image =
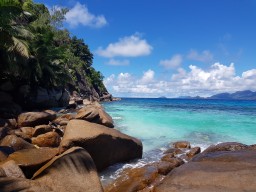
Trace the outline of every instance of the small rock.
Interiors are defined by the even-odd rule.
[[[58,147],[60,143],[61,140],[59,134],[55,132],[47,132],[49,133],[42,134],[36,137],[33,137],[32,140],[32,144],[36,145],[40,147]]]
[[[164,153],[164,154],[173,153],[175,155],[183,153],[184,152],[180,149],[174,148],[171,148],[167,149]]]
[[[27,135],[28,135],[31,139],[34,131],[34,128],[32,127],[21,127],[20,129],[23,133]]]
[[[180,165],[184,164],[184,161],[180,158],[172,158],[167,156],[169,155],[164,156],[161,160],[164,161],[166,161],[171,163],[176,167],[180,166]]]
[[[174,142],[173,145],[174,148],[191,148],[190,143],[191,142],[183,141],[177,141],[179,142]]]
[[[190,151],[185,154],[190,158],[191,158],[200,153],[201,152],[201,148],[199,147],[195,147],[191,149],[190,150]]]
[[[167,175],[170,171],[176,167],[175,164],[167,161],[159,161],[161,162],[157,162],[153,164],[153,165],[157,167],[158,171],[159,174],[163,175]]]
[[[54,129],[49,125],[38,125],[40,126],[36,126],[32,135],[32,137],[36,137],[42,134],[44,134],[48,132],[50,132]]]

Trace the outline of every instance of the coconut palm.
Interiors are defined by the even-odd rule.
[[[22,64],[25,64],[30,55],[28,44],[27,40],[31,38],[32,36],[31,32],[27,28],[28,22],[27,24],[26,18],[29,17],[29,13],[23,11],[22,6],[22,1],[12,0],[2,0],[0,3],[0,52],[1,64],[0,68],[2,73],[6,75],[11,74],[15,76],[18,76],[23,67]]]

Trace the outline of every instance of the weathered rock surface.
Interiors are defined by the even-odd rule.
[[[195,156],[192,160],[185,164],[177,168],[170,172],[160,185],[156,188],[156,192],[167,192],[171,191],[176,192],[203,192],[207,191],[213,192],[217,191],[224,192],[252,191],[256,191],[256,151],[249,146],[237,143],[226,143],[213,146],[208,148],[202,153]]]
[[[75,147],[68,150],[62,154],[55,157],[34,174],[33,179],[38,182],[46,185],[51,187],[55,191],[62,192],[66,191],[87,192],[103,192],[103,190],[93,161],[90,155],[82,148],[78,147]]]
[[[147,187],[157,178],[158,174],[158,168],[157,170],[156,166],[150,165],[149,166],[145,166],[140,168],[129,169],[123,172],[122,176],[118,178],[115,182],[106,187],[104,191],[107,192],[136,192],[143,189]]]
[[[192,148],[189,150],[190,151],[185,154],[190,158],[191,158],[200,153],[201,152],[201,148],[199,147],[195,147],[193,148]]]
[[[128,161],[129,160],[142,157],[142,145],[141,141],[129,136],[122,133],[114,129],[110,129],[104,126],[97,124],[81,120],[71,120],[67,126],[60,146],[62,152],[74,146],[78,146],[82,147],[87,150],[92,157],[94,161],[96,166],[99,171],[109,166],[118,162]]]
[[[18,126],[20,127],[24,127],[28,126],[33,127],[38,125],[47,124],[51,121],[55,119],[57,115],[45,112],[27,112],[25,113],[21,113],[18,117]]]
[[[44,134],[53,130],[53,128],[49,125],[39,125],[35,127],[33,132],[32,137],[36,137],[42,134]]]
[[[1,142],[0,146],[6,146],[11,147],[16,151],[24,149],[30,149],[35,148],[34,146],[23,139],[19,137],[18,137],[15,135],[7,135]]]
[[[5,162],[0,165],[0,171],[2,174],[0,177],[6,177],[21,178],[25,178],[25,176],[22,171],[19,167],[15,162],[16,161],[10,160]]]
[[[29,137],[31,138],[34,132],[34,128],[32,127],[24,127],[20,128],[21,131]]]
[[[49,161],[58,153],[58,149],[56,148],[38,148],[40,149],[34,148],[36,149],[26,149],[14,152],[7,158],[7,162],[9,160],[14,160],[19,166],[23,171],[25,175],[27,178],[31,178],[36,171],[42,166]]]
[[[107,113],[105,111],[99,104],[99,106],[96,104],[92,104],[94,105],[90,105],[79,110],[75,118],[77,119],[81,119],[92,122],[104,125],[108,127],[113,128],[114,127],[114,123],[112,117]]]
[[[0,186],[1,192],[19,191],[34,192],[65,192],[69,191],[80,192],[103,192],[99,178],[97,174],[95,166],[90,156],[84,149],[78,148],[72,148],[67,151],[61,155],[54,158],[46,164],[39,170],[35,174],[32,180],[19,178],[7,177],[0,177]]]
[[[99,117],[99,112],[98,108],[97,108],[93,106],[88,106],[90,107],[87,107],[80,109],[75,117],[77,119],[82,119],[88,121],[96,121]]]
[[[42,134],[36,137],[33,137],[32,140],[32,144],[36,145],[40,147],[58,147],[60,143],[61,139],[58,133],[54,132],[47,132],[49,133]]]

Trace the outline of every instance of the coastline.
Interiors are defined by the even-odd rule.
[[[234,184],[230,189],[228,185],[222,185],[221,180],[217,180],[213,185],[209,185],[211,178],[215,172],[216,167],[224,165],[221,169],[216,177],[224,178],[227,183],[231,183],[230,168],[236,166],[243,168],[239,171],[232,169],[240,178],[253,179],[252,171],[256,168],[251,164],[256,162],[255,156],[256,150],[255,145],[247,145],[239,143],[224,143],[213,146],[201,151],[200,147],[192,146],[189,142],[185,141],[166,143],[167,148],[158,151],[159,156],[154,160],[141,163],[137,160],[136,166],[124,166],[119,172],[114,179],[105,183],[100,178],[101,171],[112,166],[116,166],[119,163],[129,162],[142,158],[142,144],[140,140],[122,133],[113,128],[115,123],[112,118],[98,102],[93,103],[86,101],[84,106],[76,109],[69,108],[58,113],[48,110],[37,112],[26,112],[21,114],[15,119],[3,121],[3,127],[1,127],[0,166],[2,176],[0,179],[0,189],[4,191],[14,190],[22,186],[29,190],[42,191],[49,190],[58,191],[75,190],[72,187],[78,186],[75,191],[103,191],[107,192],[140,191],[146,191],[150,192],[161,191],[171,191],[169,190],[183,191],[188,188],[198,191],[206,191],[218,189],[221,191],[228,191],[246,189],[244,181]],[[68,167],[78,167],[74,170],[67,168],[56,171],[56,166],[64,167],[65,162],[69,162]],[[195,184],[193,173],[200,177],[199,184]],[[92,182],[84,184],[79,183],[80,177]],[[57,183],[55,187],[47,181],[51,178]],[[73,176],[63,179],[63,173]],[[249,189],[256,189],[253,184]],[[75,170],[82,167],[83,171]],[[181,182],[185,177],[187,182]],[[191,175],[185,174],[190,170]],[[25,159],[25,163],[19,159]],[[44,154],[48,156],[43,158]],[[83,164],[80,162],[88,162]],[[90,172],[86,171],[90,168]],[[44,187],[40,187],[43,183]],[[207,172],[208,169],[212,171]]]

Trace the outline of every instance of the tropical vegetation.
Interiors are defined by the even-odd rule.
[[[93,55],[90,51],[89,47],[85,44],[84,40],[70,35],[69,31],[63,27],[63,23],[67,9],[54,8],[50,11],[45,5],[35,3],[31,0],[0,0],[0,83],[8,80],[15,84],[27,84],[32,88],[36,89],[38,87],[48,88],[59,87],[64,87],[68,85],[72,85],[78,89],[76,82],[81,78],[85,79],[89,85],[102,92],[106,90],[103,84],[103,75],[92,67],[93,59]]]

